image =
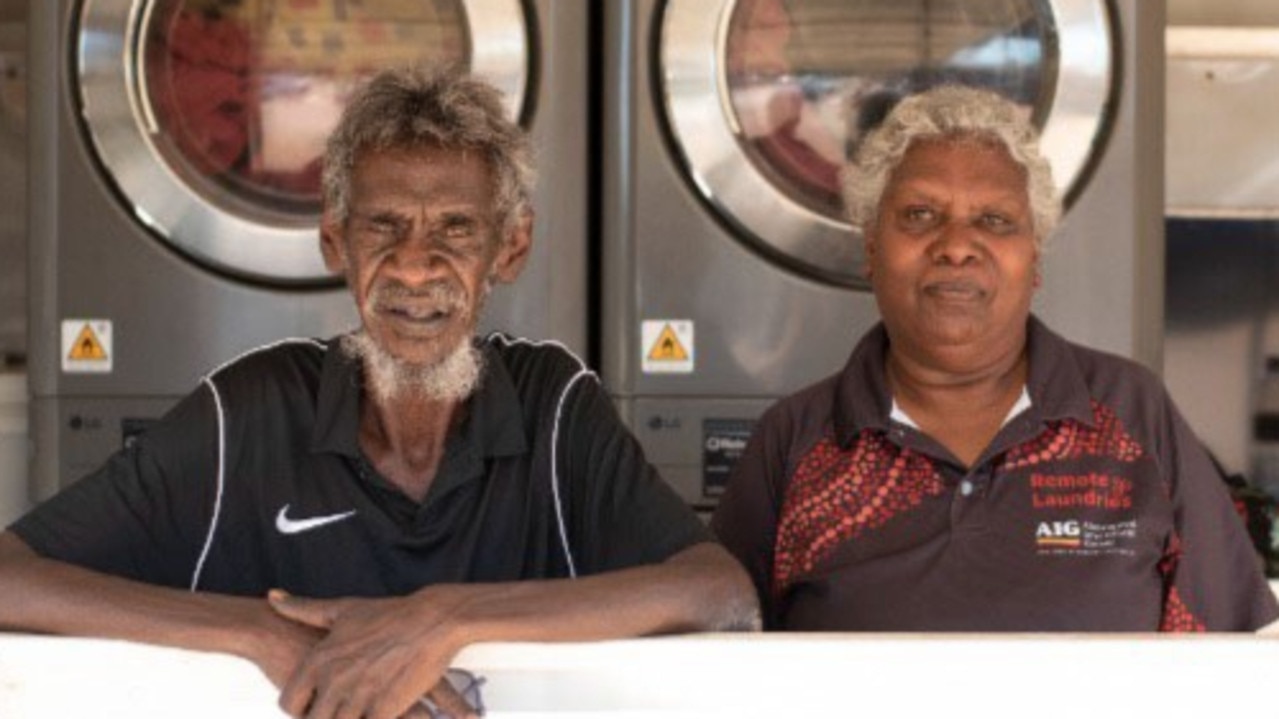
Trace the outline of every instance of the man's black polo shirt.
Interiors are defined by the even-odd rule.
[[[778,403],[765,414],[731,479],[712,524],[726,546],[747,566],[761,594],[767,626],[781,629],[900,631],[1122,631],[1255,629],[1279,617],[1279,609],[1260,572],[1258,560],[1213,465],[1155,376],[1130,361],[1069,343],[1031,317],[1028,329],[1028,407],[1009,419],[972,468],[966,468],[933,439],[896,418],[883,367],[889,340],[881,324],[862,339],[842,372]]]
[[[361,378],[360,367],[331,341],[289,341],[250,354],[218,370],[145,435],[98,470],[22,518],[11,529],[41,555],[150,583],[243,595],[260,595],[273,586],[316,597],[401,595],[431,583],[499,581],[570,576],[570,564],[582,575],[662,560],[709,537],[702,524],[648,464],[592,373],[563,348],[493,335],[481,343],[486,364],[481,385],[467,403],[463,422],[448,437],[439,473],[420,506],[397,491],[365,462],[357,442]]]

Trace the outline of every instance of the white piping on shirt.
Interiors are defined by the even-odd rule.
[[[211,377],[228,367],[251,355],[289,344],[309,344],[323,350],[328,350],[328,343],[312,338],[286,338],[275,342],[247,350],[233,358],[217,366],[205,375],[206,378]]]
[[[492,332],[486,338],[501,341],[505,346],[522,345],[534,347],[553,347],[558,348],[574,360],[579,366],[583,370],[594,376],[594,372],[591,372],[584,361],[565,345],[555,340],[533,340],[521,337],[513,337],[502,332]]]
[[[598,381],[598,377],[574,353],[561,343],[552,340],[536,341],[520,338],[514,338],[499,332],[489,334],[489,339],[495,339],[507,346],[519,344],[535,347],[546,346],[556,347],[567,354],[579,364],[579,371],[569,379],[565,385],[557,402],[551,438],[551,483],[556,515],[557,526],[570,577],[578,578],[574,559],[568,538],[559,486],[558,463],[558,439],[562,410],[569,392],[580,379],[590,377]]]
[[[215,476],[216,490],[212,516],[204,544],[193,573],[190,586],[192,592],[198,588],[204,565],[211,550],[218,527],[225,488],[226,423],[225,410],[219,391],[212,380],[213,376],[225,368],[253,354],[289,344],[309,344],[324,350],[328,347],[326,343],[310,338],[287,338],[276,342],[248,350],[230,360],[219,365],[205,375],[201,382],[209,388],[215,404],[217,424],[217,435],[218,458]]]
[[[206,377],[202,382],[210,389],[215,405],[217,422],[218,456],[216,475],[216,494],[213,508],[213,512],[205,542],[195,568],[192,578],[190,588],[194,592],[198,587],[204,565],[214,540],[219,521],[225,484],[225,414],[221,398],[216,386],[210,377]]]
[[[585,377],[594,377],[593,373],[583,368],[567,382],[557,403],[551,440],[551,475],[557,522],[562,546],[568,566],[570,578],[576,578],[577,574],[573,557],[569,546],[559,489],[558,465],[557,460],[559,431],[562,409],[569,392],[577,381]]]

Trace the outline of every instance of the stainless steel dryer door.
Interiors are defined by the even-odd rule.
[[[421,62],[462,62],[503,90],[512,118],[521,114],[530,72],[530,24],[520,0],[138,0],[84,0],[72,46],[78,51],[76,86],[83,121],[94,151],[134,217],[168,245],[200,264],[252,282],[287,285],[331,280],[318,251],[319,167],[324,142],[353,86],[380,67]]]
[[[1115,74],[1113,20],[1104,0],[667,0],[660,26],[658,87],[669,132],[692,184],[705,202],[755,250],[800,274],[833,284],[864,288],[862,247],[843,214],[838,169],[854,151],[860,136],[874,126],[898,97],[943,82],[985,85],[1023,103],[1041,129],[1044,149],[1062,191],[1075,189],[1104,140]]]

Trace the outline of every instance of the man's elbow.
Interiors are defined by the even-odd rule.
[[[760,605],[752,581],[740,563],[717,542],[703,542],[688,548],[671,557],[667,562],[685,565],[695,569],[697,602],[702,611],[698,631],[759,631],[761,627]]]

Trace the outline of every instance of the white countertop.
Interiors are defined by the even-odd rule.
[[[1279,703],[1271,690],[1279,665],[1279,639],[1227,635],[1180,637],[1151,635],[714,635],[555,645],[493,644],[471,646],[456,663],[486,677],[483,694],[491,717],[608,716],[612,717],[953,716],[1010,717],[1135,717],[1274,716]],[[0,634],[0,717],[17,719],[90,716],[280,718],[274,689],[252,664],[234,658],[119,642]]]

